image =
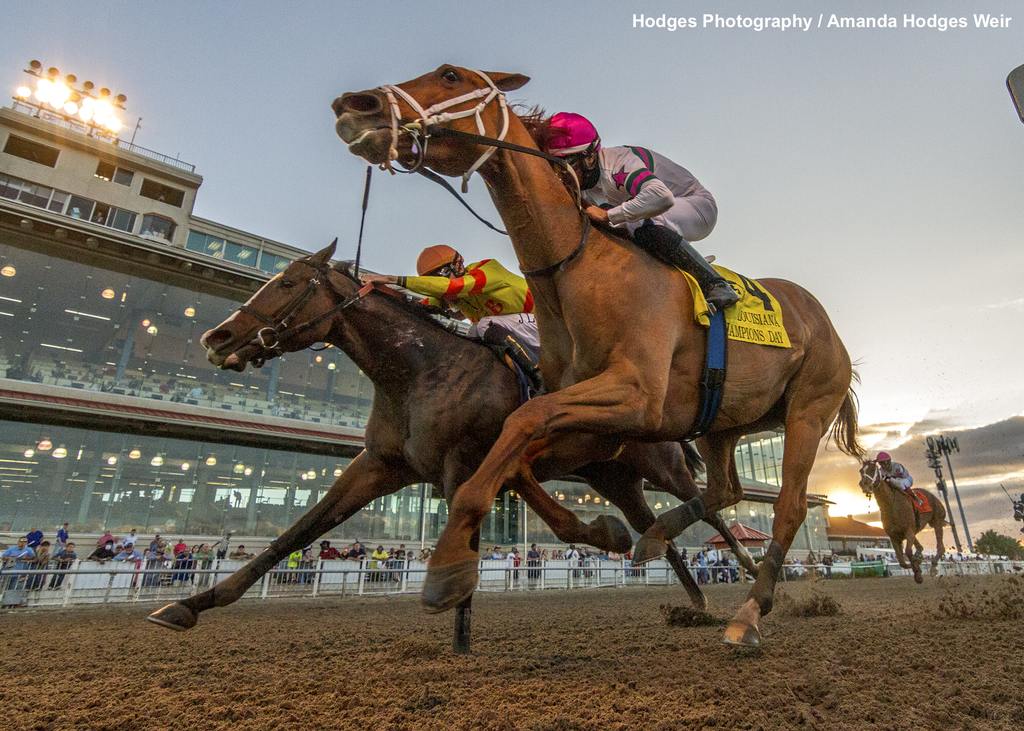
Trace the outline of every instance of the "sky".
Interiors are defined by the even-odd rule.
[[[444,63],[527,74],[533,79],[510,100],[587,114],[596,123],[605,143],[649,146],[692,170],[719,201],[719,222],[699,248],[747,275],[783,277],[809,288],[824,304],[860,371],[861,423],[869,446],[894,450],[923,485],[932,485],[919,440],[931,432],[959,433],[966,479],[961,485],[970,519],[1010,534],[1016,531],[998,481],[1024,492],[1024,286],[1024,207],[1021,203],[1024,133],[1004,84],[1008,71],[1024,62],[1024,7],[1009,0],[814,2],[731,1],[441,2],[103,2],[79,3],[6,0],[3,13],[9,31],[0,50],[0,72],[11,90],[28,78],[19,72],[33,57],[128,95],[128,126],[141,116],[138,144],[194,162],[204,179],[195,210],[198,215],[312,251],[339,235],[339,255],[354,254],[364,165],[335,136],[329,102],[340,93],[410,79]],[[364,262],[375,270],[408,273],[424,244],[453,243],[470,259],[493,257],[515,264],[509,241],[483,228],[441,190],[423,180],[376,173],[366,227]],[[967,17],[967,29],[762,31],[701,28],[672,31],[632,28],[634,14],[663,15],[812,16],[920,16]],[[837,499],[836,510],[872,518],[868,504],[856,504],[856,462],[824,450],[810,487]],[[1011,16],[1009,29],[974,29],[972,13]],[[479,179],[469,198],[484,213],[494,211]]]

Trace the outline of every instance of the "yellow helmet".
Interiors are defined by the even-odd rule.
[[[444,266],[453,262],[460,256],[456,250],[448,245],[440,244],[425,248],[420,254],[417,260],[416,266],[417,272],[421,277],[429,274]]]

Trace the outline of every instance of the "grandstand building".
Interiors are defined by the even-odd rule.
[[[338,349],[292,353],[241,374],[217,370],[209,364],[197,340],[304,250],[191,214],[203,180],[192,164],[108,136],[94,135],[64,117],[18,101],[0,112],[0,533],[21,534],[37,526],[49,535],[66,520],[76,536],[131,530],[173,536],[220,536],[230,531],[248,545],[275,536],[318,500],[361,448],[373,386]],[[430,485],[415,485],[378,500],[329,535],[339,540],[430,545],[447,522],[446,505]],[[780,479],[783,435],[767,432],[744,440],[737,449],[738,466],[747,498],[723,517],[769,533]],[[557,543],[554,537],[513,493],[501,493],[483,528],[484,544]],[[555,481],[546,487],[587,521],[612,509],[577,481]],[[824,498],[811,496],[807,520],[793,547],[799,550],[828,548]],[[699,547],[711,532],[698,525],[681,538],[681,545]],[[651,506],[659,511],[678,504],[677,499],[651,491]]]

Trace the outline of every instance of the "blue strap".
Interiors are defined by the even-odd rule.
[[[726,329],[724,311],[719,307],[712,317],[707,335],[706,358],[699,390],[699,399],[698,416],[691,432],[685,439],[693,439],[706,433],[716,417],[721,404],[726,372]]]

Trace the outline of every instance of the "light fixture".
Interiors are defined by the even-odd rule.
[[[153,466],[158,467],[164,464],[164,459],[161,454],[157,454],[157,455],[153,457],[150,463]]]
[[[106,461],[108,465],[113,466],[117,464],[117,457],[113,455],[112,455],[108,457]]]
[[[328,370],[332,371],[336,369],[336,363],[332,362],[327,365]]]
[[[106,288],[100,292],[102,298],[109,300],[113,299],[116,295],[115,291],[111,288]]]
[[[64,446],[60,446],[52,451],[52,456],[57,459],[62,459],[66,457],[68,453],[66,448]]]
[[[185,308],[184,313],[185,317],[194,317],[196,313],[195,307],[190,306]]]
[[[139,459],[141,456],[141,452],[138,448],[134,448],[129,452],[128,457],[131,459]]]
[[[654,507],[656,508],[654,509],[661,509],[662,505],[660,502],[656,502]]]
[[[154,325],[152,325],[147,328],[147,333],[151,335],[154,335],[158,333],[158,328]]]
[[[243,473],[245,469],[245,465],[241,463],[236,463],[233,468],[233,472],[236,474],[240,474]]]
[[[35,452],[35,450],[31,448],[27,448],[23,453],[24,458],[30,458],[34,456]]]
[[[179,468],[183,471],[188,471],[190,468],[190,463],[188,462],[183,462]]]
[[[147,328],[151,325],[151,321],[149,319],[146,319],[142,320],[141,325],[142,327]]]
[[[7,264],[0,269],[0,275],[7,277],[14,277],[17,272],[16,268],[12,265]]]
[[[323,359],[324,358],[320,355],[316,355],[314,359],[317,364],[322,363]]]
[[[340,467],[334,469],[333,474],[334,477],[340,477],[342,474],[342,470]]]
[[[29,87],[25,86],[19,86],[16,90],[15,94],[17,98],[22,99],[27,99],[32,95],[32,91]]]
[[[254,470],[250,467],[246,467],[244,470],[244,475],[247,476],[251,476]]]
[[[217,463],[217,458],[213,455],[211,455],[206,458],[205,463],[208,466],[215,466]]]
[[[44,438],[38,442],[35,448],[40,451],[47,451],[53,448],[53,444],[48,438]]]
[[[307,473],[303,473],[300,475],[300,479],[303,481],[309,480],[308,479],[308,477]]]

